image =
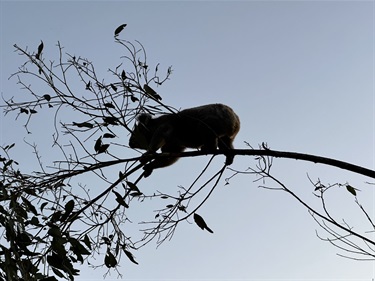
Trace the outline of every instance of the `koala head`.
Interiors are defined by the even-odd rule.
[[[131,136],[129,140],[129,146],[132,148],[137,148],[147,150],[149,146],[153,134],[153,130],[150,126],[150,122],[152,119],[151,115],[146,113],[142,113],[137,117],[137,121],[131,134]]]

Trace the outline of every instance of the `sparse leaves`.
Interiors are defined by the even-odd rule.
[[[9,274],[6,280],[18,280],[21,274],[31,280],[36,279],[46,281],[66,278],[72,280],[78,272],[75,264],[84,262],[89,254],[106,251],[102,263],[110,269],[118,266],[120,257],[126,256],[132,263],[138,264],[131,252],[134,238],[127,236],[128,224],[127,211],[132,200],[142,202],[147,195],[143,194],[137,186],[138,181],[130,182],[123,179],[132,178],[130,162],[122,155],[115,155],[116,148],[127,149],[127,132],[136,112],[145,111],[152,113],[159,112],[168,107],[161,104],[159,95],[151,88],[144,89],[144,85],[161,85],[158,81],[166,81],[168,77],[159,77],[157,73],[151,76],[145,49],[139,41],[133,43],[116,38],[115,42],[124,46],[125,54],[121,53],[121,64],[114,69],[108,70],[111,74],[104,79],[98,76],[93,64],[88,58],[67,54],[58,41],[56,51],[61,56],[57,60],[45,57],[45,48],[42,40],[36,50],[30,51],[14,45],[17,52],[25,58],[25,63],[12,76],[26,94],[3,99],[6,104],[1,106],[6,114],[13,113],[26,121],[25,128],[29,134],[29,124],[33,119],[34,115],[48,109],[48,115],[35,126],[51,143],[45,143],[41,146],[30,143],[37,160],[35,173],[28,175],[19,170],[18,163],[7,156],[14,144],[5,146],[0,152],[0,224],[7,238],[15,243],[0,244],[0,256],[10,257],[5,260],[0,259],[0,280],[6,266]],[[53,164],[47,163],[44,153],[45,146],[58,151],[63,158],[54,159]],[[79,180],[94,176],[94,186],[86,186],[84,181],[78,184],[70,179],[82,176]],[[113,171],[122,170],[121,181],[116,184],[124,187],[124,191],[119,191],[118,186],[114,186]],[[94,237],[104,229],[112,229],[100,242]],[[47,264],[46,274],[41,274],[36,265]],[[127,24],[122,24],[114,31],[117,38]],[[51,132],[52,138],[48,137],[48,125],[53,125]],[[30,84],[29,77],[33,79]]]

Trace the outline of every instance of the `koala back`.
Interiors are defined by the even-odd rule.
[[[183,110],[177,114],[175,124],[173,127],[175,133],[173,134],[182,145],[193,148],[198,148],[214,139],[218,139],[223,137],[227,137],[233,140],[240,128],[240,120],[233,110],[228,106],[221,104],[210,104],[208,105],[201,106]]]
[[[138,118],[138,123],[135,127],[129,142],[130,147],[144,149],[150,151],[155,151],[162,147],[169,148],[173,147],[176,150],[182,150],[187,147],[190,148],[199,148],[224,137],[228,140],[230,146],[240,127],[240,120],[233,110],[228,106],[221,104],[210,104],[197,107],[186,109],[174,114],[165,114],[153,119],[150,114],[141,114]]]

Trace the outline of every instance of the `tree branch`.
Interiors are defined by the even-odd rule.
[[[346,162],[326,157],[318,156],[314,155],[295,152],[279,151],[267,149],[235,149],[231,151],[234,155],[253,156],[267,156],[279,158],[283,158],[299,160],[328,165],[329,166],[335,167],[366,176],[375,179],[375,171],[370,169]],[[156,154],[156,157],[168,157],[172,156],[185,157],[191,157],[201,155],[209,155],[207,154],[216,155],[225,154],[225,152],[218,149],[217,151],[210,153],[200,151],[182,152],[184,153],[172,154],[166,153]]]

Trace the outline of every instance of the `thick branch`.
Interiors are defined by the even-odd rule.
[[[308,154],[293,152],[280,151],[265,149],[235,149],[231,151],[234,155],[260,156],[267,156],[279,158],[286,158],[306,161],[323,164],[330,166],[339,168],[369,177],[375,179],[375,171],[356,165],[346,162],[330,158]],[[165,157],[170,155],[182,157],[190,157],[200,155],[212,154],[214,155],[225,154],[224,151],[218,150],[212,153],[208,153],[200,151],[185,152],[180,154],[165,154]],[[161,154],[156,157],[164,157],[164,154]]]

